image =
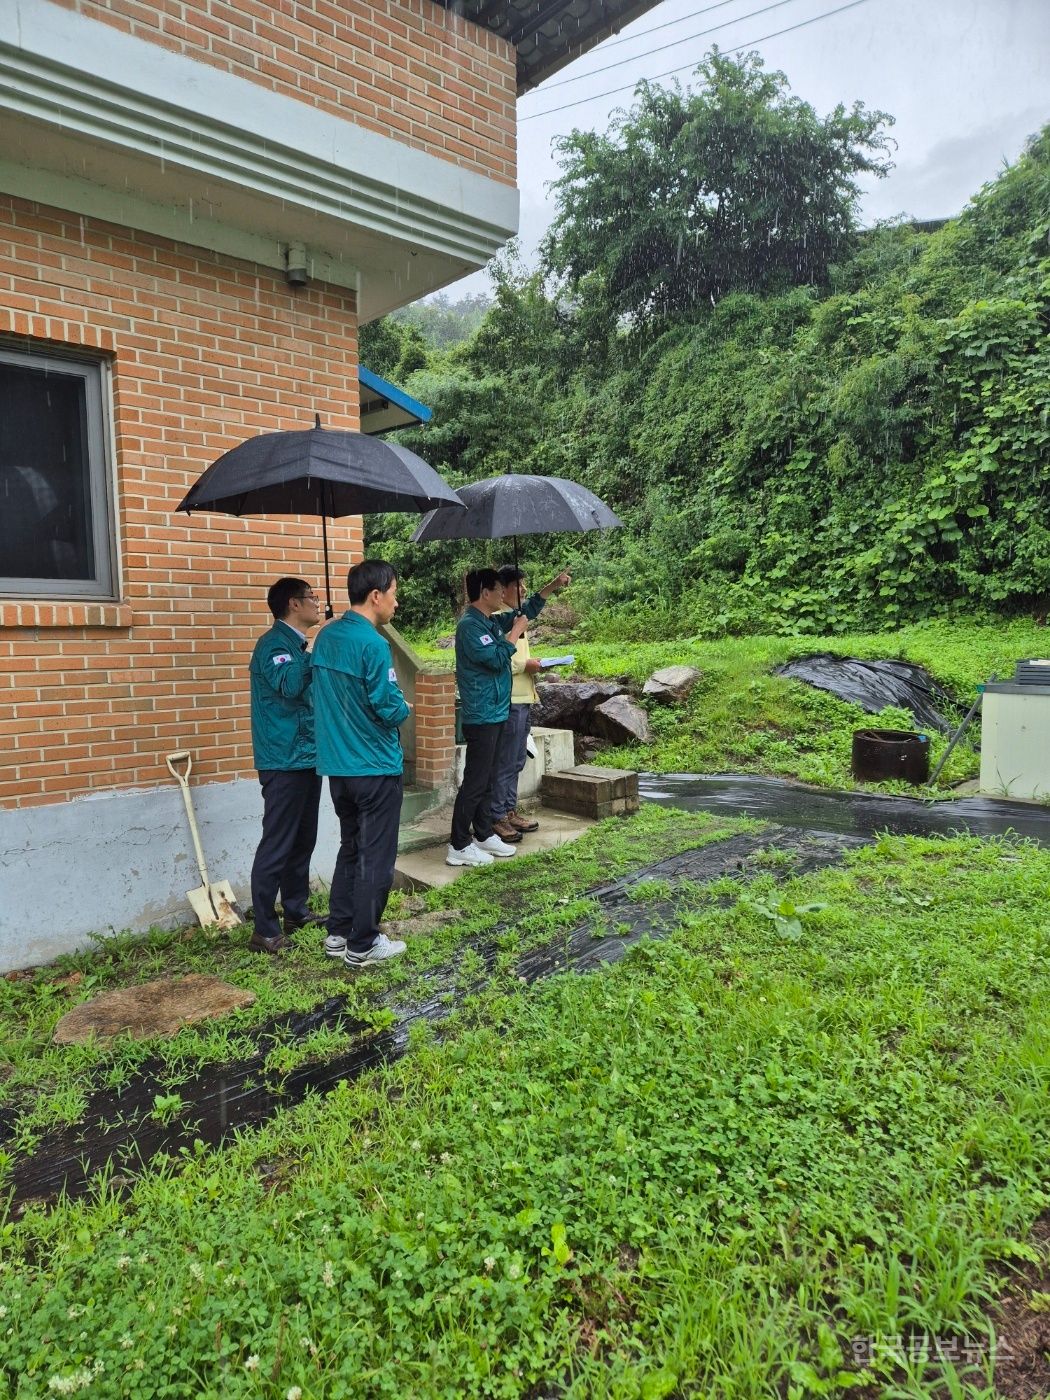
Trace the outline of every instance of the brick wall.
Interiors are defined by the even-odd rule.
[[[416,678],[415,720],[417,748],[415,770],[415,780],[421,787],[442,788],[451,779],[455,755],[455,695],[456,685],[454,672],[420,672]]]
[[[252,433],[310,426],[316,410],[330,427],[357,427],[356,316],[353,293],[317,284],[293,293],[278,272],[0,195],[0,335],[31,338],[34,346],[86,347],[112,365],[113,417],[122,592],[118,604],[0,601],[0,806],[44,804],[99,790],[170,782],[163,756],[180,746],[191,749],[201,781],[226,780],[252,772],[246,666],[254,639],[270,622],[264,594],[272,579],[287,572],[323,585],[319,521],[172,515],[188,487],[214,458]],[[360,521],[336,521],[329,529],[334,584],[361,553]]]
[[[509,184],[516,183],[516,60],[513,46],[429,0],[55,0],[59,4],[333,114]]]

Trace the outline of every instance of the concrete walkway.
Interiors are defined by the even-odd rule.
[[[450,804],[426,813],[411,826],[403,830],[396,870],[417,888],[432,888],[446,885],[465,872],[469,867],[450,867],[444,864],[451,822],[452,808]],[[537,808],[527,814],[540,823],[539,831],[526,834],[515,850],[521,855],[556,848],[583,835],[595,822],[589,819],[545,808]],[[515,857],[499,859],[498,864],[509,864]]]

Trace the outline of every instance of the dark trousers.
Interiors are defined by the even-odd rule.
[[[472,836],[481,842],[493,834],[493,823],[491,813],[491,790],[505,721],[495,724],[466,724],[462,725],[466,748],[464,777],[455,801],[452,820],[451,843],[455,849],[462,850],[471,842]]]
[[[262,837],[256,852],[251,873],[251,895],[256,933],[264,938],[277,937],[282,931],[274,909],[279,892],[284,914],[298,921],[308,918],[309,866],[316,840],[321,779],[312,769],[298,770],[259,770],[264,805]]]
[[[527,741],[530,728],[531,704],[512,704],[501,739],[496,761],[492,787],[491,812],[493,820],[499,821],[517,808],[519,776],[527,761]]]
[[[328,933],[345,938],[348,950],[365,951],[374,944],[393,880],[402,800],[402,774],[393,775],[328,778],[331,796],[340,824],[341,841],[331,887]]]

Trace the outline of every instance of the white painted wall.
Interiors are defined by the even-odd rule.
[[[92,934],[103,936],[121,930],[146,931],[152,926],[171,927],[194,920],[184,892],[199,886],[200,880],[180,791],[174,781],[169,787],[101,794],[67,803],[0,811],[0,972],[44,962],[90,944]],[[259,783],[253,778],[192,788],[210,878],[228,878],[244,906],[248,907],[250,869],[261,830],[262,804]],[[311,875],[330,882],[338,843],[338,828],[325,785],[321,800],[319,832]]]

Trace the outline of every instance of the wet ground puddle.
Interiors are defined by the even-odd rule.
[[[885,831],[898,835],[928,836],[967,833],[988,837],[1012,834],[1050,845],[1050,808],[1034,803],[979,796],[929,803],[910,798],[812,788],[786,780],[752,775],[645,774],[640,779],[640,795],[646,800],[689,811],[705,811],[764,819],[792,829],[816,830],[868,838]]]

